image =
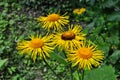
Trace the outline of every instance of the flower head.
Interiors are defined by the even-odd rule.
[[[71,51],[71,53],[67,54],[67,58],[68,56],[67,60],[71,62],[73,67],[77,65],[78,65],[78,68],[81,69],[87,69],[85,68],[91,69],[93,65],[94,66],[96,67],[99,66],[102,61],[104,58],[103,51],[102,51],[96,48],[98,47],[90,42],[91,41],[87,42],[83,41],[83,42],[80,46],[79,48],[74,51]]]
[[[79,12],[80,14],[79,9],[74,9],[73,12],[75,14],[79,14]]]
[[[53,38],[53,45],[54,43],[57,47],[58,46],[59,49],[70,50],[72,50],[78,47],[83,39],[84,41],[85,39],[86,34],[82,33],[81,30],[82,32],[82,27],[79,25],[70,25],[72,26],[68,26],[68,30],[66,31],[60,32],[55,34]]]
[[[63,30],[62,27],[63,26],[69,23],[69,19],[68,21],[69,17],[70,16],[61,15],[61,16],[58,14],[52,13],[54,14],[49,14],[47,17],[43,16],[41,16],[38,18],[37,19],[42,25],[43,28],[48,30],[48,33],[52,28],[54,31],[58,31]]]
[[[80,8],[82,9],[74,9],[73,12],[74,14],[78,14],[79,15],[85,12],[87,10],[84,8]]]
[[[20,52],[22,54],[26,54],[27,56],[31,56],[35,62],[37,56],[40,56],[43,60],[43,58],[46,59],[46,57],[49,57],[49,52],[53,52],[51,51],[55,48],[51,47],[51,45],[50,41],[51,37],[47,37],[47,36],[42,37],[37,35],[38,36],[30,36],[31,41],[30,39],[30,41],[25,41],[25,40],[21,42],[18,42],[17,44],[17,48]]]

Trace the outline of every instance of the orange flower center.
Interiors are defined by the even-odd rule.
[[[73,32],[69,31],[68,31],[64,33],[63,33],[61,37],[63,40],[70,40],[75,39],[75,34]]]
[[[32,39],[29,44],[29,46],[35,49],[37,48],[41,48],[44,44],[45,43],[41,40],[37,38],[33,39]]]
[[[51,22],[52,21],[56,21],[60,19],[60,16],[57,14],[50,14],[52,15],[48,15],[47,20]]]
[[[78,51],[78,53],[79,57],[84,59],[88,59],[92,57],[92,51],[88,48],[80,48]]]

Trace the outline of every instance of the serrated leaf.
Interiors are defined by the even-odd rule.
[[[105,66],[100,68],[99,68],[89,71],[87,71],[85,75],[85,79],[83,80],[117,80],[115,74],[114,73],[115,71],[113,67],[111,66]]]
[[[115,64],[118,59],[120,59],[120,50],[116,50],[116,52],[115,50],[109,58],[110,60],[109,61],[114,64]]]

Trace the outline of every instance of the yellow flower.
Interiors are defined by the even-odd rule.
[[[82,13],[84,13],[86,10],[86,8],[81,8],[80,11]]]
[[[61,15],[61,16],[58,14],[52,13],[54,14],[50,14],[46,17],[44,16],[40,16],[40,17],[36,19],[44,26],[42,26],[43,28],[48,30],[48,33],[52,28],[54,31],[58,31],[63,30],[62,27],[63,26],[69,23],[69,19],[68,21],[69,17],[70,16]]]
[[[62,49],[67,50],[72,50],[79,46],[82,40],[85,40],[85,36],[87,35],[81,32],[82,31],[82,27],[79,25],[70,25],[72,26],[68,26],[68,30],[66,31],[60,32],[55,34],[53,38],[53,45],[54,43],[57,47],[58,45],[58,48],[62,50]]]
[[[86,8],[82,8],[80,9],[74,9],[73,12],[74,14],[78,14],[79,15],[85,12],[86,10]]]
[[[79,9],[74,9],[73,12],[75,14],[80,14],[80,13]]]
[[[72,67],[73,67],[77,65],[78,65],[78,68],[81,69],[91,69],[93,65],[94,66],[97,67],[97,65],[98,67],[104,58],[104,56],[103,51],[102,51],[98,49],[97,50],[97,46],[93,44],[91,44],[93,43],[89,41],[87,42],[83,41],[83,42],[80,46],[79,48],[74,51],[71,51],[71,52],[67,54],[67,60],[71,62],[72,63]]]
[[[34,62],[35,62],[37,56],[40,56],[43,60],[43,58],[46,59],[46,57],[49,57],[49,52],[53,52],[51,51],[55,48],[51,47],[51,42],[50,41],[51,37],[49,36],[50,37],[45,36],[43,37],[36,35],[38,36],[32,36],[34,35],[30,36],[31,41],[30,39],[30,41],[25,41],[25,40],[21,42],[18,42],[17,44],[17,48],[20,52],[20,54],[26,54],[27,56],[31,56],[32,57]]]

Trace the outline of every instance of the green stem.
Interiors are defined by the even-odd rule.
[[[50,69],[56,77],[60,80],[61,80],[61,78],[57,76],[57,75],[51,67],[43,57],[43,60],[45,63]]]
[[[84,80],[84,70],[83,69],[81,70],[82,76],[82,80]]]
[[[81,80],[80,73],[78,69],[77,71],[79,79],[80,80]]]
[[[72,65],[68,64],[70,71],[71,76],[71,80],[73,80],[73,74],[71,73],[73,73],[72,70],[71,66]],[[63,51],[65,58],[67,58],[67,57],[64,50]]]
[[[71,65],[69,65],[71,74],[71,80],[73,80],[72,70]]]
[[[61,79],[55,72],[52,68],[47,62],[43,56],[43,60],[45,63],[50,69],[53,73],[58,79],[58,80],[62,80]],[[43,51],[43,52],[45,56],[44,50],[41,48]]]

